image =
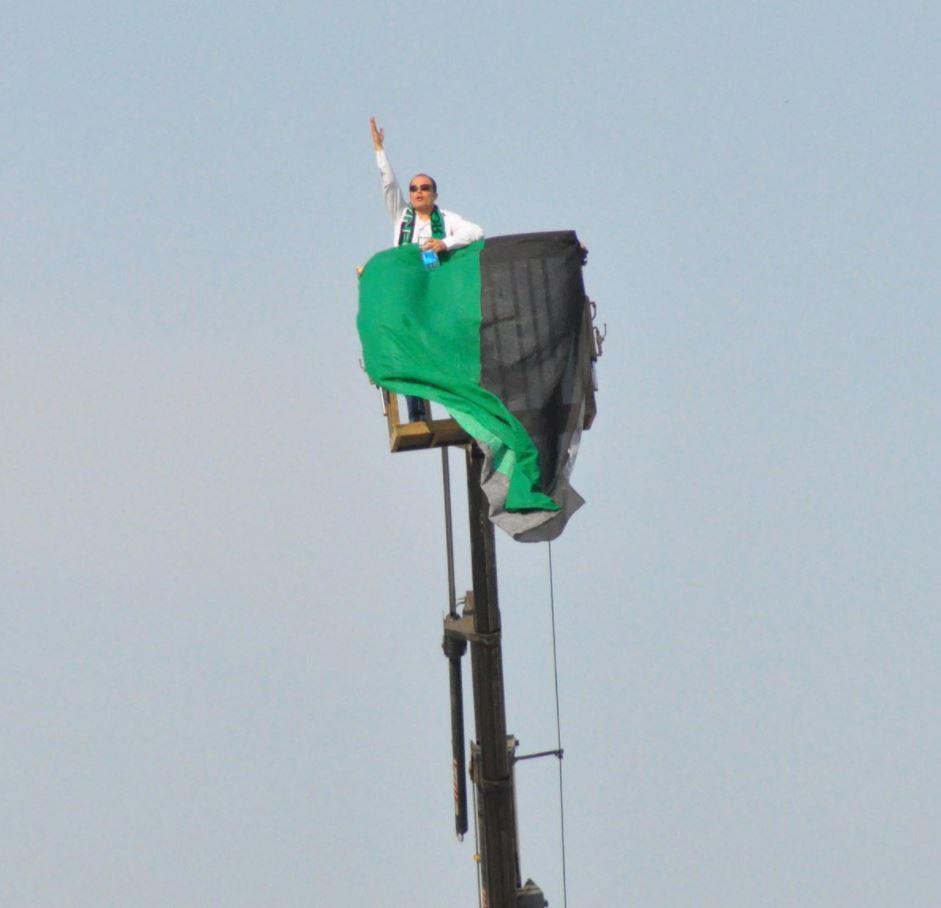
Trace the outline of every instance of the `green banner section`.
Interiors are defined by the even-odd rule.
[[[480,303],[480,256],[485,240],[442,256],[439,269],[425,270],[418,247],[414,244],[387,249],[371,258],[360,277],[358,326],[367,374],[376,384],[394,392],[425,398],[443,405],[471,436],[489,447],[496,469],[508,477],[509,486],[505,506],[507,511],[557,511],[560,506],[542,491],[538,453],[532,438],[499,398],[481,386]]]

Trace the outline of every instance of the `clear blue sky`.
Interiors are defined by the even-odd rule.
[[[572,481],[588,502],[554,547],[566,800],[569,906],[929,906],[941,890],[939,519],[939,14],[934,4],[816,3],[351,4],[13,3],[4,5],[0,45],[0,659],[0,903],[11,908],[475,905],[473,846],[451,835],[447,668],[438,646],[446,589],[438,456],[388,455],[377,395],[359,370],[354,266],[391,241],[367,129],[376,114],[399,175],[431,171],[446,205],[497,234],[574,227],[591,252],[585,280],[608,328],[596,428],[586,435]],[[509,724],[527,752],[555,744],[546,548],[498,541]],[[519,766],[522,869],[562,908],[555,764]],[[462,522],[457,583],[469,585]]]

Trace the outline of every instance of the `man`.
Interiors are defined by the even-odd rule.
[[[369,118],[377,162],[382,177],[383,195],[387,211],[394,222],[394,245],[417,243],[424,250],[433,250],[439,254],[462,247],[483,239],[483,229],[453,212],[437,208],[437,183],[429,175],[421,173],[415,175],[410,182],[408,201],[406,201],[384,151],[384,130],[377,127],[375,118]],[[407,397],[409,420],[413,422],[427,419],[421,398]]]

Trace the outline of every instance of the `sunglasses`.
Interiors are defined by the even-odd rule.
[[[420,191],[424,192],[428,192],[432,190],[431,184],[423,183],[424,184],[417,185],[413,184],[409,186],[410,193],[415,193]]]

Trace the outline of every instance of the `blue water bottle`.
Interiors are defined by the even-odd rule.
[[[422,264],[426,270],[432,270],[437,269],[440,265],[440,261],[436,252],[433,249],[421,250]]]

